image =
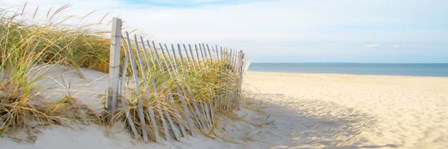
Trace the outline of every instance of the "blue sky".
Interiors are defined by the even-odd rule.
[[[46,8],[56,7],[69,3],[73,5],[66,14],[84,14],[97,9],[96,17],[90,17],[91,20],[96,20],[109,11],[112,16],[120,16],[125,22],[127,29],[136,28],[158,41],[172,43],[190,43],[205,42],[244,50],[256,62],[332,62],[397,63],[433,63],[448,62],[448,1],[444,0],[189,0],[62,0],[57,2],[50,0],[34,0],[29,2],[30,7],[40,5],[42,10]],[[0,4],[4,6],[20,6],[25,1],[9,0],[0,0]]]

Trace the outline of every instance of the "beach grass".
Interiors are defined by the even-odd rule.
[[[93,31],[86,28],[73,28],[62,26],[62,22],[72,17],[63,17],[59,20],[52,19],[70,6],[66,4],[55,10],[47,12],[47,22],[40,24],[27,22],[34,22],[22,18],[26,4],[22,9],[12,14],[5,11],[0,11],[0,71],[0,135],[9,134],[25,128],[30,128],[31,123],[38,123],[42,125],[66,125],[66,122],[75,119],[89,119],[99,123],[104,121],[104,117],[90,115],[80,111],[91,111],[87,106],[78,104],[70,95],[65,96],[58,100],[50,103],[34,102],[39,100],[39,95],[47,89],[38,88],[36,83],[50,67],[37,67],[41,64],[50,64],[50,66],[65,65],[77,70],[79,76],[84,77],[79,68],[86,68],[108,73],[109,63],[109,57],[110,39],[106,37],[108,31]],[[237,84],[232,81],[236,76],[229,67],[228,62],[224,60],[216,61],[205,61],[198,63],[201,67],[183,66],[180,58],[172,58],[173,62],[180,67],[175,77],[168,77],[167,73],[175,73],[165,67],[158,67],[153,56],[148,63],[139,64],[138,68],[146,68],[146,74],[139,73],[138,77],[142,79],[155,80],[152,84],[157,89],[149,90],[143,84],[138,90],[151,96],[144,97],[143,109],[153,109],[158,116],[156,118],[155,127],[148,123],[142,124],[139,120],[137,112],[138,106],[138,95],[132,94],[119,98],[126,106],[121,106],[116,113],[108,113],[114,115],[113,121],[128,121],[130,116],[135,122],[135,126],[127,125],[131,133],[132,127],[140,132],[146,128],[156,128],[147,130],[151,140],[157,136],[151,136],[156,131],[165,136],[171,134],[160,127],[167,117],[171,117],[173,123],[180,127],[187,127],[185,119],[186,113],[182,112],[181,95],[187,103],[188,107],[192,107],[195,100],[201,105],[214,105],[214,109],[207,109],[212,113],[224,110],[230,110],[229,107],[224,106],[228,100],[217,100],[224,97],[229,88],[236,88]],[[199,128],[201,124],[196,121],[195,128],[186,129],[192,134],[195,129]],[[148,113],[145,113],[144,120],[153,121]],[[122,60],[124,62],[125,48],[122,44]],[[128,67],[128,71],[125,75],[135,73]],[[164,66],[168,58],[160,59]],[[36,9],[31,20],[39,13]],[[184,95],[174,91],[181,89]],[[168,100],[172,96],[173,100]]]
[[[19,129],[26,128],[31,123],[41,123],[45,125],[55,123],[62,124],[62,116],[66,115],[61,110],[68,105],[73,105],[71,98],[65,97],[62,100],[66,102],[57,101],[48,105],[42,104],[33,104],[33,101],[39,98],[39,94],[47,89],[38,88],[36,83],[50,67],[36,67],[40,64],[65,65],[70,66],[75,69],[82,67],[90,68],[101,71],[107,71],[108,61],[108,50],[109,45],[108,40],[97,35],[83,30],[58,27],[61,20],[50,21],[44,24],[27,24],[27,20],[17,19],[23,17],[23,12],[26,8],[26,4],[20,13],[9,13],[2,10],[0,16],[0,34],[2,37],[0,39],[0,134],[14,132]],[[66,4],[53,12],[50,16],[50,19],[68,7]]]

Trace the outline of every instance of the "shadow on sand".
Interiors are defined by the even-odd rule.
[[[272,148],[385,148],[395,148],[399,146],[394,144],[374,145],[369,144],[368,140],[359,135],[366,128],[371,127],[375,122],[374,118],[364,113],[362,113],[352,108],[341,106],[336,103],[314,100],[296,99],[277,94],[250,94],[251,98],[246,99],[250,108],[259,109],[273,122],[263,126],[264,133],[255,137],[256,140],[264,143]],[[263,121],[259,117],[257,121]],[[252,121],[257,120],[252,117]]]

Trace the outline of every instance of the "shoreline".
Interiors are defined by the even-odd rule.
[[[430,77],[439,78],[448,78],[448,76],[440,76],[416,75],[402,75],[384,74],[361,74],[343,73],[327,73],[321,72],[323,73],[317,72],[289,72],[283,71],[285,72],[275,71],[262,71],[250,70],[250,69],[246,72],[251,73],[277,73],[294,74],[312,75],[345,75],[362,76],[382,76],[387,77],[385,76],[402,77],[427,77],[432,78]]]

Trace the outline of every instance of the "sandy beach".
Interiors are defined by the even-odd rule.
[[[30,143],[7,138],[0,138],[1,147],[12,148],[92,148],[211,148],[420,148],[448,148],[448,142],[448,93],[448,78],[444,77],[379,76],[361,75],[285,73],[247,72],[244,79],[243,90],[246,98],[243,102],[242,108],[233,115],[218,115],[220,122],[214,132],[216,136],[212,138],[201,135],[194,137],[188,137],[179,141],[170,140],[159,143],[144,143],[134,140],[131,135],[120,127],[112,129],[88,123],[74,123],[69,127],[53,126],[32,132],[36,140]],[[54,87],[42,94],[47,99],[56,98],[59,94],[69,91],[73,94],[76,100],[88,106],[96,112],[100,112],[103,107],[101,100],[107,87],[107,74],[86,69],[80,69],[85,76],[82,80],[73,70],[63,67],[56,67],[49,71],[50,76],[40,84]],[[64,79],[67,84],[71,84],[69,89],[63,85]]]
[[[271,113],[277,127],[271,131],[280,133],[284,139],[289,141],[271,145],[275,146],[306,148],[337,147],[362,148],[448,148],[448,78],[444,77],[385,76],[360,75],[326,74],[282,73],[254,72],[248,72],[245,77],[244,88],[255,101],[266,104],[266,112]]]

